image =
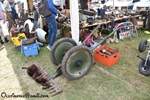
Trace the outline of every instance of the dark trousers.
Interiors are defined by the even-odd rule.
[[[14,24],[14,21],[12,19],[12,13],[7,11],[6,13],[9,25],[9,31],[11,29],[13,24]]]

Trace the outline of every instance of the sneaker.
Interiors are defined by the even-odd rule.
[[[9,42],[10,41],[6,38],[3,39],[5,39],[5,43]]]
[[[3,44],[5,43],[3,42],[2,40],[0,43]]]
[[[47,46],[47,49],[51,50],[51,47],[49,46]]]

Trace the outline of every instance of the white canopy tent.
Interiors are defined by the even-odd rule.
[[[78,4],[78,0],[70,0],[70,11],[71,25],[71,29],[72,39],[73,39],[77,42],[75,43],[79,43],[79,13]],[[62,4],[63,0],[60,0],[61,6],[63,9],[63,2]]]
[[[136,10],[138,6],[139,7],[149,7],[150,9],[150,0],[141,0],[139,1],[135,3],[134,2],[133,10]]]
[[[75,43],[79,43],[79,15],[78,4],[78,0],[70,0],[70,11],[71,25],[71,29],[72,39],[73,39],[77,42]]]

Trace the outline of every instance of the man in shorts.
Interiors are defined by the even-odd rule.
[[[5,12],[6,13],[9,25],[9,31],[11,29],[13,24],[12,15],[12,11],[11,7],[9,3],[10,0],[4,0],[3,4]]]
[[[3,8],[1,1],[0,4],[0,43],[3,44],[4,44],[3,39],[2,41],[2,36],[4,36],[5,43],[8,42],[7,35],[9,35],[8,29],[5,16],[5,12]]]

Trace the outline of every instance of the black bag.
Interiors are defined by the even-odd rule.
[[[38,3],[39,13],[42,17],[46,17],[51,15],[52,13],[48,6],[47,1],[46,0],[42,0],[40,1],[42,2]]]

